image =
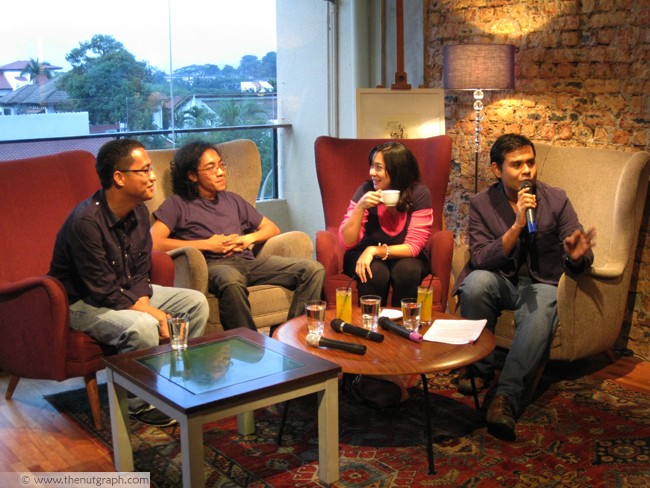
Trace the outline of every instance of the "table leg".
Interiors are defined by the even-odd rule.
[[[237,415],[238,429],[238,433],[243,436],[250,435],[254,434],[255,428],[254,411],[251,410]]]
[[[109,368],[106,372],[108,397],[114,457],[114,464],[117,472],[129,472],[134,470],[133,455],[130,439],[130,422],[128,412],[127,391],[123,388],[114,382],[113,373]]]
[[[480,405],[478,397],[478,393],[475,382],[475,379],[473,375],[470,375],[470,379],[472,390],[472,394],[474,399],[475,407],[477,411],[480,410]]]
[[[339,436],[338,413],[338,378],[333,378],[326,381],[326,386],[324,391],[318,392],[318,402],[319,476],[321,481],[325,483],[333,483],[339,479]]]
[[[425,421],[426,423],[425,429],[426,433],[426,448],[429,466],[429,474],[436,474],[434,463],[433,441],[432,436],[431,417],[428,384],[426,374],[422,374],[421,377],[423,386],[424,398]]]
[[[276,438],[276,443],[279,447],[282,442],[283,434],[287,419],[290,402],[290,400],[288,400],[283,403],[283,409],[281,421]]]
[[[201,417],[189,419],[185,417],[179,420],[180,426],[181,454],[182,460],[183,488],[201,488],[205,487],[204,470],[203,431],[203,423]]]

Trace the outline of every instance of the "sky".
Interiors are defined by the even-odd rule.
[[[96,34],[111,35],[140,61],[145,61],[162,71],[169,72],[170,47],[169,42],[171,31],[173,70],[193,64],[215,64],[222,68],[227,63],[237,68],[243,55],[254,55],[261,59],[267,52],[276,51],[275,15],[275,0],[113,0],[109,2],[96,2],[92,0],[15,0],[3,2],[0,12],[3,20],[0,25],[0,66],[20,60],[39,59],[67,70],[71,67],[65,60],[65,55],[84,41],[88,41]],[[170,30],[169,10],[172,18]]]

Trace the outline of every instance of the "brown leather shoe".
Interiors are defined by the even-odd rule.
[[[514,441],[516,438],[515,430],[516,424],[514,411],[514,407],[510,399],[506,395],[500,394],[496,394],[490,404],[487,412],[486,419],[488,433],[500,439],[510,441]]]
[[[473,395],[471,383],[471,378],[469,375],[465,375],[458,380],[457,391],[464,395]],[[486,382],[483,378],[479,376],[475,376],[474,379],[476,390],[477,393],[481,392],[486,386]]]

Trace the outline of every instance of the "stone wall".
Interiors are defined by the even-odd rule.
[[[650,150],[650,82],[649,78],[650,44],[650,0],[585,0],[581,1],[543,0],[424,0],[425,46],[425,86],[442,89],[442,52],[445,45],[480,43],[503,43],[516,45],[516,90],[509,92],[485,92],[479,159],[479,191],[494,181],[489,165],[488,151],[496,137],[506,132],[522,133],[534,140],[560,145],[612,148],[624,151]],[[474,117],[472,92],[449,92],[446,96],[446,131],[453,139],[453,163],[445,218],[448,228],[455,232],[457,243],[467,242],[467,215],[470,195],[474,188]],[[619,345],[650,359],[650,197],[646,202],[629,301],[629,307]]]

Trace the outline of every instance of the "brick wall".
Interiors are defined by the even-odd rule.
[[[624,151],[650,150],[650,82],[649,78],[650,38],[650,0],[588,0],[578,1],[544,0],[424,0],[425,44],[425,86],[433,88],[442,88],[442,53],[444,45],[478,43],[503,43],[516,45],[516,90],[511,92],[485,92],[479,163],[479,191],[494,182],[488,160],[489,148],[497,136],[507,132],[522,133],[534,140],[560,145],[612,148]],[[446,131],[453,139],[453,164],[445,217],[448,228],[455,232],[457,243],[467,242],[467,215],[470,195],[474,187],[474,114],[472,92],[449,92],[446,96]],[[641,229],[627,313],[619,346],[631,349],[637,354],[650,359],[650,198],[648,198]]]

